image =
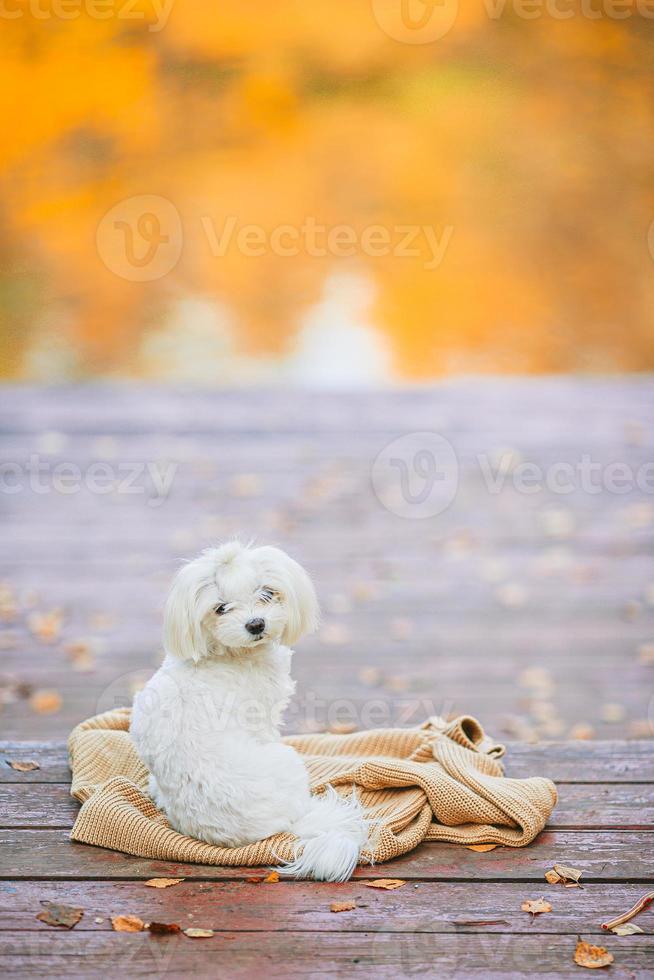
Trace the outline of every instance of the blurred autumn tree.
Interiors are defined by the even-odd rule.
[[[212,4],[202,0],[175,0],[165,24],[146,0],[126,15],[95,19],[80,0],[80,16],[68,20],[24,14],[3,22],[0,97],[5,128],[0,185],[1,339],[5,377],[156,376],[166,372],[148,352],[183,300],[196,296],[228,313],[242,357],[284,358],[301,324],[335,271],[353,269],[373,284],[369,321],[386,339],[397,377],[416,380],[461,371],[637,370],[654,367],[652,332],[654,267],[647,243],[654,210],[651,177],[654,160],[653,24],[632,7],[628,18],[520,18],[508,2],[500,18],[491,18],[482,0],[464,4],[447,36],[428,44],[404,44],[383,32],[368,0],[285,0]],[[232,245],[218,256],[207,238],[207,221],[219,235],[227,217],[271,231],[281,225],[300,228],[309,216],[326,227],[425,226],[452,232],[441,263],[429,269],[429,248],[421,235],[418,255],[314,256],[306,247],[292,257],[270,248],[255,257]],[[184,245],[175,268],[153,281],[134,282],[106,268],[96,246],[97,229],[107,211],[127,197],[158,194],[173,203],[182,220]],[[175,360],[175,343],[159,355]]]

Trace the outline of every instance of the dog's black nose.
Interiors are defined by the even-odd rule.
[[[251,634],[255,636],[260,634],[264,631],[265,625],[265,620],[262,618],[255,618],[248,621],[245,625],[245,629]]]

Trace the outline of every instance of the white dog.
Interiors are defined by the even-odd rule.
[[[165,606],[164,636],[165,662],[134,700],[131,735],[138,753],[150,773],[150,795],[177,831],[217,845],[240,846],[286,831],[298,837],[294,861],[283,868],[285,875],[340,881],[350,877],[368,840],[369,826],[355,797],[343,799],[332,789],[319,797],[310,795],[307,771],[298,753],[280,740],[281,716],[296,686],[290,676],[291,643],[317,627],[318,607],[314,589],[306,572],[283,552],[273,547],[248,547],[233,542],[206,551],[178,571]]]

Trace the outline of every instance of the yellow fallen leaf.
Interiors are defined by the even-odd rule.
[[[280,880],[280,874],[276,871],[272,871],[263,879],[264,883],[278,883]]]
[[[7,760],[9,766],[14,770],[21,772],[28,772],[41,769],[38,763],[33,761]]]
[[[31,707],[36,713],[43,714],[52,714],[58,712],[61,708],[63,702],[61,696],[58,692],[51,690],[38,690],[33,693],[29,702]]]
[[[111,918],[113,931],[126,932],[134,932],[143,931],[145,927],[143,920],[136,916],[124,915],[119,915]]]
[[[536,900],[527,900],[522,903],[521,908],[524,911],[534,915],[552,911],[552,906],[548,902],[541,898]]]
[[[496,843],[485,843],[487,844],[467,845],[466,844],[466,848],[472,851],[479,852],[485,852],[490,851],[494,849],[498,846]]]
[[[58,638],[63,622],[63,612],[59,608],[48,612],[41,613],[37,612],[31,613],[27,620],[27,624],[30,631],[33,635],[44,642],[52,642]]]
[[[613,927],[610,931],[616,935],[620,936],[624,936],[636,934],[645,932],[644,930],[635,924],[629,922]]]
[[[196,928],[190,928],[183,930],[183,931],[186,936],[190,938],[210,938],[214,936],[214,930],[210,929]]]
[[[146,881],[144,884],[149,887],[161,889],[170,887],[180,883],[185,880],[182,878],[154,878]]]
[[[331,903],[330,907],[330,911],[335,913],[353,910],[356,908],[356,903],[353,901],[346,901],[342,902],[335,902]]]
[[[402,886],[406,883],[404,880],[396,879],[378,879],[366,883],[366,887],[375,888],[385,890],[393,890]]]
[[[610,965],[614,960],[614,956],[603,947],[592,945],[584,941],[578,940],[574,956],[574,962],[583,967],[592,969],[599,968]]]

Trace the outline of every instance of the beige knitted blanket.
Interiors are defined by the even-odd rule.
[[[539,777],[520,779],[505,778],[500,760],[505,748],[490,741],[475,718],[462,716],[451,722],[432,716],[420,728],[371,730],[347,735],[322,734],[298,735],[284,739],[303,756],[314,792],[321,792],[329,782],[345,795],[355,788],[375,828],[372,847],[362,855],[363,862],[383,862],[411,850],[424,840],[476,844],[489,842],[511,846],[527,846],[543,828],[557,800],[556,789],[550,780]],[[136,753],[129,736],[130,709],[122,708],[101,714],[78,725],[68,738],[72,777],[71,794],[83,804],[71,833],[72,839],[147,858],[212,865],[269,865],[292,859],[292,836],[284,833],[240,848],[223,848],[176,833],[147,795],[148,774]]]

